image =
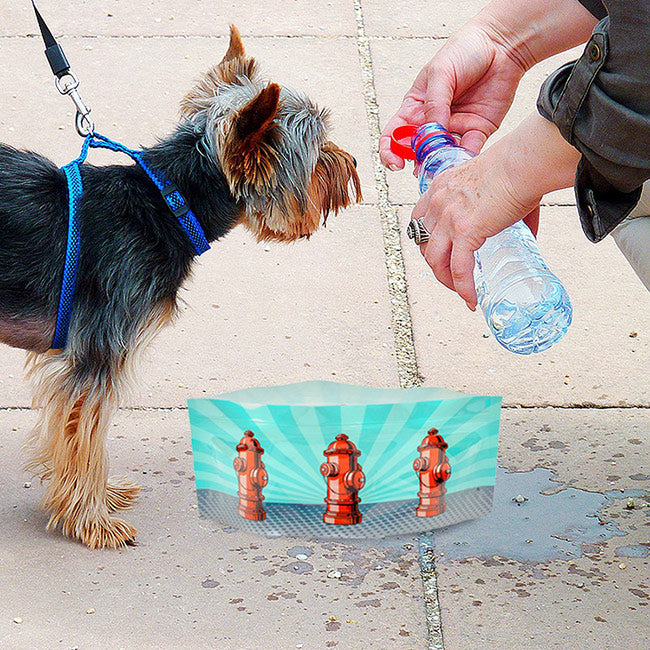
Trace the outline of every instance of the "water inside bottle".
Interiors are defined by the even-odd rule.
[[[478,300],[488,325],[499,343],[510,351],[520,354],[536,353],[547,349],[564,336],[571,322],[572,312],[568,295],[557,278],[550,271],[530,243],[531,233],[524,231],[519,243],[519,258],[512,255],[512,248],[518,244],[512,235],[506,232],[488,240],[476,254],[475,278]],[[485,269],[480,258],[489,259],[489,268]],[[537,268],[531,261],[536,260]],[[523,225],[515,228],[528,228]]]
[[[497,301],[491,301],[491,305],[485,310],[487,323],[499,343],[510,351],[520,354],[529,354],[544,351],[564,336],[571,322],[571,310],[566,293],[558,283],[550,276],[546,277],[537,275],[517,282],[508,289],[507,298]]]

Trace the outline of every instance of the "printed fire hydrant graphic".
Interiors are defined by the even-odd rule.
[[[253,432],[249,430],[244,432],[244,436],[236,447],[239,454],[233,461],[233,466],[238,475],[238,492],[239,500],[238,513],[244,518],[255,521],[263,521],[267,516],[262,504],[263,498],[262,490],[268,483],[268,475],[261,457],[264,451]]]
[[[346,525],[361,523],[362,517],[358,507],[360,500],[358,492],[365,484],[365,476],[357,460],[361,453],[345,434],[338,434],[335,439],[323,453],[328,458],[328,462],[323,463],[320,468],[321,474],[327,478],[327,497],[324,502],[328,504],[322,520],[327,524]]]
[[[413,469],[418,473],[420,482],[419,501],[416,511],[417,517],[432,517],[445,512],[446,508],[444,497],[446,490],[444,484],[451,475],[451,467],[445,452],[448,446],[442,437],[438,433],[438,429],[432,428],[424,438],[418,449],[420,456],[413,461]]]

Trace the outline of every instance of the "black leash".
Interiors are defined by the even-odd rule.
[[[95,125],[89,117],[91,110],[83,101],[78,91],[79,81],[75,74],[71,71],[70,65],[61,47],[57,42],[47,24],[38,10],[34,0],[31,1],[45,46],[45,54],[51,69],[56,78],[56,87],[61,94],[70,96],[77,110],[75,123],[77,131],[82,137],[94,133]]]
[[[69,63],[62,49],[58,44],[36,6],[34,0],[31,1],[34,9],[42,37],[46,47],[45,53],[53,73],[58,79],[69,73],[70,69]]]

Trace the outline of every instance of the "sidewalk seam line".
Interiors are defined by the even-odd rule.
[[[576,203],[549,202],[541,202],[540,205],[542,207],[576,207]],[[398,208],[412,208],[417,204],[413,202],[409,202],[391,201],[391,206]],[[362,206],[371,205],[375,204],[371,202],[362,202],[361,204]],[[414,183],[414,188],[416,187]]]
[[[577,410],[650,410],[650,404],[628,404],[624,405],[604,404],[597,404],[586,402],[585,403],[567,404],[502,404],[502,410],[543,410],[550,409]],[[119,408],[118,411],[138,412],[152,412],[161,411],[165,412],[180,411],[188,411],[188,406],[176,405],[178,406],[124,406]],[[26,412],[39,410],[26,406],[17,406],[0,406],[0,412]]]
[[[435,565],[435,555],[433,534],[421,534],[418,541],[419,560],[425,606],[425,611],[428,633],[428,650],[444,650],[444,645],[442,627],[442,619],[439,598],[437,573]]]
[[[354,0],[353,4],[357,23],[357,44],[367,120],[371,141],[377,203],[381,220],[389,296],[390,300],[395,352],[400,386],[406,388],[421,386],[423,380],[418,370],[410,307],[408,299],[405,263],[402,253],[398,211],[390,202],[386,173],[379,156],[379,142],[381,132],[370,41],[366,34],[363,9],[361,0]],[[434,553],[426,537],[420,536],[419,568],[423,587],[424,609],[427,630],[426,637],[428,650],[444,650],[443,632],[440,620],[440,609],[437,578]],[[423,552],[423,545],[427,545],[427,552]]]
[[[365,106],[372,147],[372,156],[377,197],[377,206],[381,219],[389,296],[390,300],[395,352],[400,386],[404,388],[418,387],[423,382],[418,370],[413,334],[411,316],[407,293],[406,273],[401,247],[399,222],[397,212],[390,203],[385,169],[381,163],[378,152],[380,133],[379,112],[375,86],[369,40],[365,32],[363,13],[360,0],[353,0],[357,23],[357,46],[360,63]]]

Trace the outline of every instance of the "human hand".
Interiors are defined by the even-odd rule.
[[[388,122],[380,139],[380,157],[383,164],[393,170],[403,169],[404,160],[390,150],[390,137],[395,128],[406,124],[419,125],[429,122],[438,122],[450,131],[461,136],[460,145],[477,154],[487,139],[500,125],[513,100],[517,86],[528,65],[512,53],[502,44],[494,31],[474,20],[455,33],[432,59],[421,70],[405,97],[398,111]]]
[[[380,139],[380,156],[383,164],[393,170],[403,169],[404,161],[390,150],[390,135],[394,129],[405,124],[418,125],[433,121],[440,122],[448,131],[461,135],[461,145],[475,153],[480,151],[488,137],[499,127],[514,98],[515,91],[523,73],[541,60],[584,42],[589,38],[597,20],[581,3],[574,0],[550,0],[531,2],[527,0],[492,0],[478,15],[452,35],[436,55],[426,64],[405,96],[400,108],[387,124]]]
[[[419,219],[430,234],[429,241],[421,246],[421,251],[439,281],[459,294],[471,309],[475,310],[477,299],[473,278],[474,254],[488,238],[524,217],[535,235],[539,218],[539,204],[543,195],[553,190],[571,186],[580,154],[564,140],[555,126],[534,112],[515,129],[479,155],[434,177],[426,193],[421,196],[412,213],[412,218]]]
[[[498,162],[485,154],[481,155],[457,167],[449,169],[435,177],[426,193],[421,196],[412,213],[412,219],[421,219],[424,226],[430,234],[428,242],[420,246],[423,255],[439,281],[450,289],[456,291],[471,310],[476,310],[477,298],[473,276],[474,252],[480,248],[486,239],[526,216],[536,206],[529,204],[523,204],[515,194],[506,174],[500,172]]]

